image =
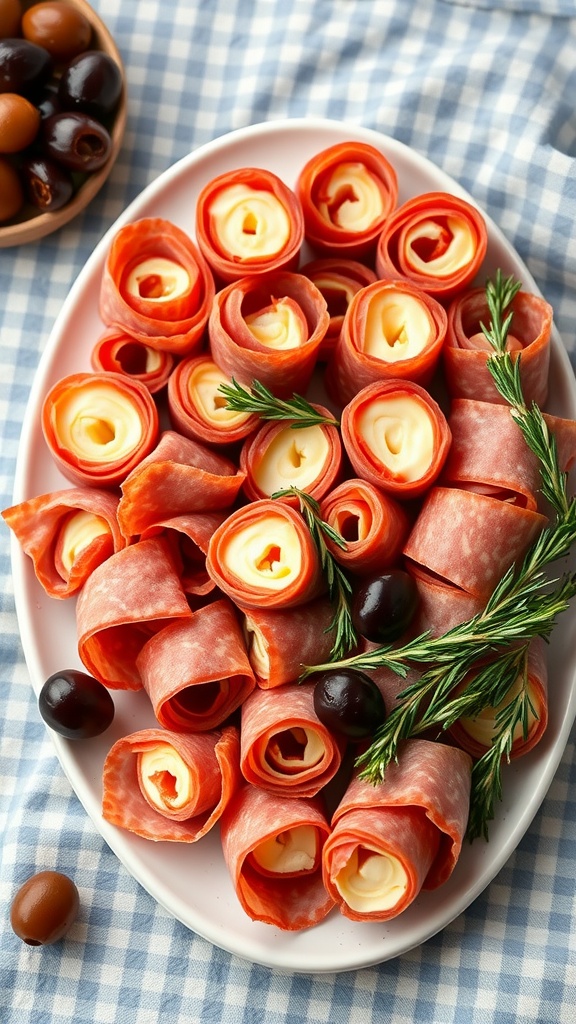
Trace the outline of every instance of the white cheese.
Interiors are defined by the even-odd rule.
[[[365,165],[359,162],[341,163],[334,169],[322,191],[322,201],[318,203],[318,209],[322,217],[327,221],[346,231],[357,232],[367,231],[383,214],[383,203],[381,191],[376,180]]]
[[[189,292],[191,285],[191,279],[186,269],[175,261],[161,257],[150,257],[135,265],[127,276],[125,283],[126,292],[133,297],[159,303],[166,302],[184,296]]]
[[[373,454],[393,476],[408,482],[420,479],[428,469],[434,456],[434,432],[432,418],[424,403],[411,395],[387,396],[368,404],[357,420],[357,430]]]
[[[312,825],[301,825],[282,831],[276,836],[266,840],[260,844],[252,851],[252,855],[258,866],[268,873],[280,874],[289,873],[309,872],[315,868],[317,860],[317,831]]]
[[[248,419],[250,414],[237,411],[227,408],[227,398],[218,391],[220,384],[230,384],[230,379],[219,368],[215,363],[208,360],[199,363],[189,376],[188,383],[188,388],[191,399],[198,414],[208,425],[223,425],[229,427],[240,425]]]
[[[212,229],[221,250],[231,256],[242,259],[251,259],[272,256],[281,250],[289,240],[291,228],[289,216],[283,204],[272,192],[252,188],[242,183],[238,183],[221,190],[211,203],[209,209]]]
[[[487,707],[475,718],[463,717],[460,722],[467,734],[487,749],[492,745],[496,732],[496,718],[498,713],[520,694],[524,682],[523,678],[520,674],[511,687],[503,701],[496,707]],[[516,726],[513,733],[513,741],[520,741],[523,736],[523,726],[521,720]],[[536,722],[536,718],[529,707],[527,715],[528,735]],[[528,698],[531,704],[534,703],[534,694],[528,685]]]
[[[60,558],[64,569],[69,573],[80,553],[98,537],[110,533],[110,528],[104,519],[88,511],[81,510],[68,516],[59,533],[58,543]]]
[[[264,636],[262,632],[248,615],[245,615],[244,624],[244,632],[249,660],[256,676],[261,679],[268,679],[270,671],[270,659],[267,644]]]
[[[246,316],[245,323],[253,337],[261,344],[273,350],[285,350],[301,347],[307,340],[307,333],[304,328],[305,322],[291,301],[280,299],[262,311]]]
[[[266,748],[265,759],[274,775],[295,774],[312,769],[321,762],[326,752],[325,742],[318,732],[314,728],[293,727],[271,737]]]
[[[291,522],[279,515],[268,514],[247,525],[236,530],[231,536],[221,556],[225,567],[249,586],[261,587],[276,591],[289,587],[301,572],[302,554],[299,539],[295,528]]]
[[[350,908],[359,913],[371,913],[388,910],[394,907],[405,893],[408,883],[406,871],[399,860],[391,854],[367,847],[355,847],[348,861],[335,878],[335,885],[340,895]]]
[[[423,303],[414,297],[396,290],[384,290],[375,294],[369,303],[361,347],[366,354],[388,363],[412,358],[424,350],[429,342],[431,331],[430,321]]]
[[[192,777],[189,768],[172,745],[167,743],[160,743],[153,748],[139,753],[139,775],[141,786],[152,804],[160,810],[178,810],[192,799],[193,791]]]
[[[445,221],[451,237],[444,251],[434,259],[425,260],[420,257],[415,247],[419,240],[426,239],[434,242],[439,239],[445,230],[441,224],[432,219],[422,220],[406,232],[405,240],[409,255],[409,263],[413,268],[426,275],[430,274],[440,278],[452,275],[470,264],[476,254],[475,237],[468,222],[460,218],[448,216]]]
[[[107,463],[121,459],[131,453],[141,442],[143,431],[143,425],[135,404],[125,395],[112,386],[100,381],[86,384],[79,388],[73,388],[60,396],[52,411],[53,426],[60,445],[67,449],[79,458],[92,462]]]
[[[295,430],[289,426],[279,430],[260,460],[253,468],[252,473],[255,482],[262,494],[269,495],[286,487],[295,486],[304,491],[321,473],[330,453],[330,446],[326,433],[321,426],[317,425]]]

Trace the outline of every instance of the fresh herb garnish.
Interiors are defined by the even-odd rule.
[[[230,384],[222,383],[217,390],[226,398],[226,407],[230,410],[255,414],[262,420],[291,420],[291,428],[298,429],[319,425],[339,426],[339,422],[335,418],[327,416],[317,410],[302,396],[294,393],[290,400],[283,400],[275,396],[259,380],[253,380],[249,391],[232,378]]]

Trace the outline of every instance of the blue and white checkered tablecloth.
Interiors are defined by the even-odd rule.
[[[170,164],[198,146],[233,129],[261,121],[311,115],[339,119],[381,130],[425,155],[465,186],[503,229],[554,306],[557,326],[576,366],[576,3],[571,0],[95,0],[94,5],[115,37],[125,63],[129,92],[129,120],[124,146],[108,183],[79,220],[37,243],[0,251],[0,493],[2,508],[10,505],[20,429],[38,361],[66,293],[98,240],[132,198]],[[515,853],[481,896],[445,930],[400,958],[354,972],[316,975],[282,973],[250,963],[214,947],[176,922],[134,881],[100,837],[64,777],[36,707],[24,661],[14,609],[7,528],[0,529],[1,612],[0,627],[0,1021],[4,1024],[152,1024],[157,1021],[289,1024],[366,1024],[367,1020],[468,1024],[572,1024],[576,1019],[576,756],[573,733],[546,799]],[[12,935],[7,912],[17,885],[36,870],[52,866],[71,875],[79,885],[83,907],[75,941],[32,950]]]

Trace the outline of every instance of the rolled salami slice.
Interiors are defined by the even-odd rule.
[[[409,281],[378,281],[358,291],[350,302],[334,352],[327,369],[327,385],[329,393],[342,405],[350,401],[359,390],[376,381],[392,379],[408,379],[425,386],[430,382],[441,355],[447,328],[447,315],[440,303]]]
[[[156,394],[164,388],[174,367],[174,357],[172,353],[159,350],[134,339],[121,330],[106,330],[96,343],[91,353],[91,365],[95,372],[103,371],[123,374],[144,384],[151,394]]]
[[[487,358],[492,349],[479,324],[489,325],[491,319],[483,287],[469,290],[454,299],[448,310],[448,326],[443,356],[446,383],[452,397],[467,398],[505,405],[505,400],[496,389],[487,366]],[[527,292],[518,292],[511,305],[512,320],[507,340],[507,346],[514,360],[520,355],[520,378],[526,405],[535,402],[543,408],[547,398],[553,308],[541,297]]]
[[[298,511],[281,501],[262,499],[234,511],[214,533],[209,544],[207,558],[207,569],[217,586],[242,608],[262,607],[287,608],[307,603],[319,594],[324,588],[318,553],[304,520]]]
[[[245,477],[230,460],[200,444],[169,430],[163,433],[158,444],[148,457],[142,460],[122,483],[122,495],[118,509],[118,519],[123,533],[128,537],[138,535],[159,521],[194,512],[210,512],[229,507],[236,499]]]
[[[219,391],[220,384],[230,384],[230,378],[222,371],[207,353],[181,361],[171,375],[168,386],[168,406],[171,423],[175,430],[187,437],[207,445],[228,446],[242,441],[259,426],[261,420],[257,416],[228,409],[226,399]]]
[[[297,191],[304,213],[306,239],[319,253],[333,257],[345,255],[352,258],[363,256],[373,251],[382,228],[396,206],[398,191],[396,172],[384,155],[376,148],[364,143],[350,141],[331,146],[312,157],[302,169],[297,184]]]
[[[49,391],[42,406],[42,429],[46,443],[54,460],[65,477],[75,484],[104,487],[114,487],[121,483],[134,467],[149,454],[157,442],[159,422],[156,406],[148,389],[141,383],[121,374],[111,373],[78,373],[63,377]]]
[[[32,560],[37,579],[50,597],[64,599],[76,594],[94,569],[113,554],[126,546],[126,540],[120,532],[116,517],[118,498],[112,493],[94,488],[71,488],[42,495],[24,501],[3,511],[2,516],[15,535],[22,549]]]
[[[345,548],[341,548],[326,537],[325,542],[335,559],[345,568],[358,575],[374,574],[391,566],[398,561],[410,527],[408,516],[400,504],[368,481],[358,478],[348,478],[332,490],[321,501],[320,510],[322,518],[347,542]]]
[[[427,631],[434,637],[441,636],[457,625],[467,621],[485,609],[485,600],[468,593],[456,586],[423,571],[417,566],[410,564],[408,569],[416,584],[419,599],[417,609],[409,629],[409,636],[416,637]]]
[[[157,720],[165,728],[180,732],[209,731],[219,726],[244,702],[255,686],[254,675],[246,653],[242,631],[233,606],[227,599],[223,598],[199,608],[185,621],[173,623],[150,638],[137,656],[137,669],[150,699]]]
[[[346,917],[359,921],[384,921],[396,917],[410,905],[422,889],[434,889],[447,881],[457,863],[468,818],[472,761],[469,755],[455,747],[420,739],[404,741],[400,749],[398,761],[389,765],[383,782],[376,786],[355,775],[333,817],[331,835],[325,844],[323,856],[323,875],[326,888]]]
[[[211,180],[200,192],[196,205],[196,234],[200,249],[219,281],[230,282],[248,275],[259,275],[270,271],[296,269],[304,236],[304,225],[302,211],[297,197],[280,178],[270,171],[260,168],[246,167],[225,172]]]
[[[218,291],[209,320],[209,337],[212,357],[225,374],[248,386],[256,379],[279,397],[290,397],[294,391],[305,393],[317,360],[319,348],[328,328],[330,318],[325,300],[316,286],[304,275],[286,272],[277,272],[258,277],[245,277]]]
[[[206,555],[210,538],[215,530],[224,520],[225,512],[193,513],[159,521],[143,530],[141,540],[162,534],[170,547],[171,555],[185,593],[200,596],[208,595],[215,587],[214,582],[208,574],[206,568]]]
[[[106,686],[112,689],[138,690],[143,686],[136,662],[137,655],[152,633],[176,619],[189,619],[192,614],[172,561],[165,539],[156,537],[130,545],[109,558],[92,572],[78,595],[76,610],[79,655],[87,670]]]
[[[230,726],[219,732],[185,735],[156,728],[145,729],[119,739],[110,750],[104,763],[102,813],[105,820],[152,841],[195,842],[208,832],[219,820],[240,785],[238,730]]]
[[[362,389],[343,410],[341,421],[342,438],[348,456],[357,475],[394,497],[403,500],[422,496],[438,477],[446,460],[451,442],[451,434],[444,413],[428,392],[414,382],[390,380],[373,383]]]
[[[404,276],[435,297],[444,300],[450,298],[469,285],[482,264],[487,249],[487,232],[484,218],[478,209],[459,197],[443,192],[432,192],[415,196],[398,208],[387,221],[379,238],[376,255],[376,272],[381,279],[393,279]]]
[[[507,570],[521,559],[547,523],[546,517],[538,513],[489,496],[466,490],[437,486],[428,493],[404,548],[404,556],[422,570],[458,587],[476,598],[486,600]]]
[[[363,263],[344,257],[327,257],[311,261],[300,267],[300,272],[311,280],[320,291],[327,303],[330,320],[328,328],[320,346],[318,357],[320,361],[327,359],[333,350],[341,330],[345,314],[353,297],[359,289],[377,280],[375,272]]]
[[[297,680],[304,664],[315,664],[328,660],[335,638],[333,627],[334,609],[328,598],[323,596],[296,608],[280,610],[265,608],[255,608],[244,610],[244,631],[246,638],[248,653],[258,686],[264,689],[274,688]]]
[[[342,471],[342,445],[337,427],[328,423],[296,428],[291,425],[295,421],[264,422],[257,431],[246,439],[240,452],[239,467],[247,475],[242,488],[249,501],[270,497],[273,493],[294,486],[320,500],[338,480]],[[314,409],[330,419],[331,413],[324,406],[313,404]]]
[[[189,354],[200,349],[215,291],[215,286],[210,268],[190,237],[172,222],[159,218],[143,218],[121,228],[113,239],[106,261],[100,292],[100,314],[105,326],[123,331],[150,348],[166,350],[178,355]]]
[[[246,784],[237,793],[223,814],[220,828],[224,857],[238,898],[246,914],[252,919],[289,931],[303,930],[319,923],[333,909],[333,900],[325,891],[322,881],[322,848],[330,829],[319,802],[315,800],[293,799],[289,801]]]

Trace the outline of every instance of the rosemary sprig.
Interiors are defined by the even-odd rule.
[[[294,393],[290,400],[283,400],[274,395],[258,380],[253,380],[250,390],[245,388],[232,377],[230,384],[222,383],[217,390],[226,398],[226,407],[230,410],[255,414],[262,420],[291,420],[291,428],[298,429],[318,425],[328,425],[339,426],[338,420],[320,413],[302,396]]]
[[[300,511],[305,520],[318,552],[322,570],[326,579],[329,597],[334,607],[334,614],[326,632],[334,630],[334,641],[330,654],[335,659],[340,658],[357,645],[358,637],[352,623],[350,604],[352,589],[348,579],[326,544],[325,537],[344,550],[347,544],[340,534],[321,518],[318,501],[295,486],[272,493],[273,500],[289,496],[298,498]]]

